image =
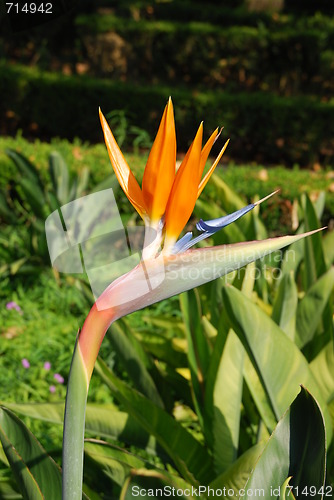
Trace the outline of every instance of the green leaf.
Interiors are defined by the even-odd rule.
[[[225,287],[223,291],[223,298],[230,324],[239,337],[247,351],[265,389],[277,419],[281,417],[298,393],[300,384],[305,385],[316,397],[324,414],[328,439],[329,443],[332,436],[332,428],[327,408],[317,384],[306,360],[298,348],[273,321],[257,306],[240,292],[232,287]]]
[[[281,276],[288,274],[292,271],[295,277],[296,278],[299,267],[304,257],[304,242],[301,240],[290,245],[288,249],[284,253],[281,268],[282,273]],[[300,226],[296,234],[301,234],[303,231],[303,226]]]
[[[14,225],[18,223],[18,221],[17,217],[13,211],[8,204],[6,197],[4,192],[0,191],[0,214],[1,216],[6,222]]]
[[[296,314],[298,302],[298,292],[292,271],[289,273],[285,274],[279,284],[273,307],[272,318],[288,336],[288,337],[294,341],[296,324]]]
[[[191,374],[192,386],[194,393],[194,402],[197,414],[199,418],[202,427],[204,427],[202,411],[205,394],[204,382],[210,358],[210,353],[208,343],[203,331],[201,319],[201,312],[199,296],[197,290],[191,290],[180,295],[180,303],[186,329],[188,350],[188,362]]]
[[[243,488],[251,473],[254,467],[266,444],[261,442],[249,449],[244,453],[223,473],[214,479],[209,485],[214,489],[231,489],[235,492]],[[224,498],[235,500],[235,495],[228,495]]]
[[[0,484],[0,498],[3,500],[22,500],[22,495],[18,492],[17,485],[12,483],[14,482],[11,479],[5,480],[1,477]]]
[[[239,339],[232,329],[230,330],[224,348],[218,370],[214,388],[213,399],[213,420],[212,424],[213,440],[213,450],[215,473],[220,474],[225,470],[235,461],[237,454],[239,439],[240,416],[243,381],[243,373],[244,349]]]
[[[298,305],[297,309],[296,326],[296,344],[301,348],[305,346],[307,342],[311,341],[318,327],[321,322],[323,313],[327,305],[333,290],[334,282],[334,267],[333,267],[324,274],[315,282],[310,286],[305,295]]]
[[[322,245],[322,235],[319,233],[315,233],[311,237],[304,240],[305,254],[305,262],[304,277],[306,290],[323,274],[326,272],[326,265]],[[313,205],[309,198],[306,194],[303,194],[302,199],[302,204],[304,212],[304,218],[305,230],[307,231],[311,228],[313,229],[321,227]]]
[[[55,192],[60,206],[65,204],[69,201],[69,173],[68,168],[63,158],[59,152],[53,150],[49,157],[49,170],[54,192]]]
[[[150,454],[161,454],[161,450],[157,450],[157,444],[154,437],[145,432],[135,419],[124,412],[117,410],[114,405],[106,404],[101,405],[89,403],[86,408],[86,419],[85,432],[90,435],[97,436],[115,441],[119,441],[145,449]],[[28,403],[24,404],[6,403],[6,406],[14,411],[26,416],[56,424],[63,425],[64,403]]]
[[[23,155],[14,150],[9,148],[5,151],[9,159],[10,157],[19,170],[23,178],[29,180],[31,184],[34,184],[39,191],[43,191],[44,189],[43,183],[40,176],[39,172],[33,164]]]
[[[136,388],[157,405],[163,408],[164,404],[160,396],[154,381],[151,376],[147,368],[151,363],[141,345],[127,330],[127,324],[120,322],[116,322],[110,328],[110,334],[109,338],[128,375],[132,380]]]
[[[275,427],[277,423],[277,419],[271,405],[270,401],[267,395],[266,390],[261,382],[260,378],[249,357],[246,354],[244,362],[244,377],[248,388],[251,394],[258,411],[263,421],[269,432],[272,432]]]
[[[16,480],[24,497],[30,500],[47,498],[51,500],[57,500],[61,499],[61,475],[60,470],[54,461],[48,456],[46,452],[30,431],[27,428],[11,411],[4,407],[0,407],[0,439]]]
[[[292,487],[298,487],[300,492],[303,488],[315,487],[317,491],[324,485],[325,477],[325,468],[326,444],[324,423],[321,411],[316,401],[306,389],[302,388],[300,393],[279,422],[274,432],[270,438],[253,471],[245,487],[250,493],[243,497],[248,500],[252,498],[252,492],[257,489],[264,491],[263,497],[268,498],[280,495],[282,486],[288,477],[292,477],[291,483]],[[321,494],[316,494],[314,498],[321,499]]]
[[[75,199],[80,197],[84,195],[88,187],[90,172],[89,168],[86,167],[85,166],[76,180],[79,181],[76,183],[75,190],[73,189],[74,187],[74,182],[71,189],[71,199]],[[101,191],[102,189],[103,183],[101,183],[99,190]],[[115,188],[111,186],[114,190],[115,193]],[[115,186],[116,182],[114,182]],[[94,191],[96,192],[96,188]]]
[[[168,472],[164,469],[156,467],[148,462],[144,459],[126,450],[111,445],[102,441],[94,440],[85,440],[85,456],[89,469],[96,469],[98,474],[102,471],[104,475],[120,486],[123,486],[126,480],[130,475],[133,477],[141,474],[152,480],[152,478],[157,478],[168,484],[173,484],[179,488],[185,488],[190,486],[181,478]],[[149,484],[151,489],[153,486]]]
[[[24,178],[20,180],[20,185],[24,193],[26,202],[30,207],[32,214],[28,214],[31,216],[34,215],[40,218],[44,219],[46,214],[44,209],[46,202],[44,194],[42,190],[38,188],[36,184],[29,179]]]
[[[320,352],[316,357],[310,364],[311,369],[314,377],[317,382],[320,389],[325,400],[329,403],[334,399],[334,351],[333,340],[331,340]]]
[[[268,234],[266,229],[259,215],[260,209],[260,205],[257,205],[251,212],[251,218],[248,230],[246,235],[248,239],[253,239],[262,240],[267,238]],[[253,202],[259,201],[260,197],[256,196],[253,201]]]
[[[95,366],[97,372],[108,386],[116,398],[125,406],[127,410],[140,424],[147,432],[153,435],[171,458],[184,479],[192,484],[196,484],[196,480],[200,482],[206,482],[211,479],[212,471],[212,463],[209,455],[203,446],[198,442],[176,421],[168,414],[138,392],[130,388],[115,376],[99,358]]]
[[[96,440],[85,440],[85,467],[97,469],[99,473],[103,472],[107,477],[120,486],[123,486],[125,480],[130,473],[132,469],[149,468],[150,464],[143,459],[129,452],[113,446],[105,442]]]
[[[225,321],[223,312],[218,336],[216,340],[211,360],[206,389],[210,394],[206,395],[206,408],[210,408],[212,433],[214,466],[216,474],[220,474],[225,470],[235,461],[239,444],[239,436],[240,418],[243,382],[243,370],[245,353],[244,348],[234,331],[230,330],[227,335],[222,326]],[[255,263],[254,262],[245,267],[242,279],[239,284],[244,294],[250,296],[253,292]]]
[[[328,268],[332,265],[334,265],[334,230],[332,230],[326,232],[323,239],[323,247],[326,264]]]
[[[140,332],[138,335],[145,349],[155,357],[162,361],[164,361],[172,367],[178,368],[186,366],[187,362],[187,358],[185,350],[180,345],[180,339],[183,343],[183,339],[174,338],[176,339],[169,339],[164,335],[150,331],[146,332]],[[170,330],[173,328],[173,323],[171,322]]]
[[[281,488],[280,500],[286,500],[290,499],[291,500],[295,500],[295,498],[292,492],[292,489],[288,487],[291,485],[289,485],[291,478],[292,477],[290,477],[286,479]]]

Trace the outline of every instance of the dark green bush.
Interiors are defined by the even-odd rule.
[[[225,26],[234,24],[243,25],[256,25],[260,21],[270,24],[272,17],[270,14],[249,12],[244,5],[244,0],[230,0],[222,2],[219,0],[212,0],[208,2],[188,0],[173,0],[166,2],[159,2],[150,0],[136,1],[117,1],[101,0],[95,4],[94,7],[112,8],[115,15],[123,17],[146,19],[167,19],[175,21],[203,21]],[[92,1],[91,13],[94,10]]]
[[[333,89],[333,82],[329,75],[333,70],[332,64],[333,58],[322,56],[329,53],[333,56],[334,22],[322,16],[315,16],[309,20],[300,20],[295,23],[277,23],[275,30],[269,25],[261,23],[257,27],[245,26],[220,27],[213,24],[195,21],[182,22],[159,20],[142,20],[138,22],[132,19],[120,18],[110,15],[78,16],[76,23],[79,37],[90,71],[96,75],[150,82],[181,82],[207,88],[217,88],[222,86],[227,90],[269,90],[286,95],[304,93],[330,95]],[[175,47],[183,47],[177,51]]]
[[[104,80],[95,80],[85,77],[62,77],[49,73],[44,73],[21,67],[1,64],[0,69],[0,92],[7,98],[0,103],[1,121],[0,128],[9,134],[22,127],[25,136],[36,136],[43,139],[55,136],[71,139],[76,137],[93,142],[101,141],[101,133],[98,117],[98,106],[106,113],[116,109],[124,109],[131,113],[133,125],[139,126],[154,137],[157,125],[168,96],[172,95],[175,103],[179,148],[184,151],[195,133],[197,125],[204,119],[206,132],[212,131],[217,126],[224,126],[226,135],[232,139],[229,151],[234,158],[241,160],[291,164],[298,163],[304,166],[315,161],[331,164],[334,146],[334,104],[307,97],[282,98],[269,93],[241,93],[233,94],[220,91],[190,92],[184,89],[165,86],[142,86]]]

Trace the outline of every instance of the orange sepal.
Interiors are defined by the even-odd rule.
[[[205,186],[209,180],[220,160],[222,156],[226,149],[229,142],[229,139],[228,139],[217,157],[213,164],[208,171],[201,181],[198,187],[197,199],[199,197]]]
[[[199,181],[199,168],[202,146],[203,126],[201,123],[194,140],[183,161],[176,175],[166,209],[165,221],[166,233],[166,239],[170,241],[176,240],[182,230],[190,217],[196,201]]]
[[[155,140],[148,158],[143,177],[142,186],[142,191],[149,216],[152,221],[158,221],[165,212],[166,207],[169,196],[175,177],[176,151],[176,138],[173,106],[170,98],[165,108]]]
[[[119,147],[101,110],[99,108],[99,115],[110,160],[119,183],[129,200],[142,218],[144,219],[147,213],[147,209],[141,189],[138,183],[130,169]]]
[[[201,178],[207,160],[213,145],[217,138],[218,134],[218,127],[211,135],[210,137],[204,146],[202,150],[201,155],[199,169],[199,178]]]

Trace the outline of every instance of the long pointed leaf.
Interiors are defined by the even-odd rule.
[[[114,323],[110,328],[110,340],[117,354],[120,358],[129,376],[137,389],[163,409],[164,405],[153,379],[152,378],[143,361],[145,355],[141,345],[127,335],[126,328],[122,328],[118,323]]]
[[[329,403],[334,399],[334,351],[333,340],[331,340],[320,352],[314,360],[310,363],[310,367],[317,382],[321,390],[323,396],[325,400]]]
[[[279,422],[248,481],[245,488],[248,493],[244,498],[248,500],[252,497],[252,492],[259,488],[264,492],[263,497],[278,496],[282,485],[288,477],[292,476],[290,484],[302,491],[304,487],[308,489],[312,486],[315,486],[316,493],[314,497],[320,500],[322,497],[318,490],[324,486],[325,476],[325,466],[326,444],[324,423],[321,411],[316,401],[303,387],[300,393]]]
[[[245,353],[244,348],[234,331],[230,330],[226,339],[219,364],[217,368],[213,391],[213,410],[212,423],[213,445],[213,452],[215,471],[218,475],[228,468],[236,459],[239,443],[239,434],[243,381],[243,372]],[[252,294],[254,283],[254,274],[255,264],[251,263],[246,268],[240,285],[243,293],[248,296]],[[216,342],[214,351],[216,357],[218,354],[217,350],[221,346],[221,340]],[[210,367],[210,372],[212,372],[212,363]],[[210,390],[210,380],[208,390]]]
[[[300,384],[305,385],[316,397],[324,414],[329,443],[332,436],[332,427],[326,404],[322,397],[320,390],[313,376],[307,361],[297,347],[273,321],[257,306],[240,292],[232,287],[225,287],[223,291],[223,298],[231,326],[238,335],[249,355],[259,375],[277,418],[281,417],[298,393]]]
[[[326,265],[322,245],[322,237],[320,233],[316,233],[304,241],[305,253],[305,274],[304,272],[305,288],[307,289],[323,274],[326,272]],[[320,223],[317,217],[314,206],[307,195],[303,193],[302,203],[304,211],[304,218],[305,230],[307,231],[311,228],[320,228]]]
[[[60,206],[69,202],[69,173],[68,168],[63,158],[59,152],[54,151],[50,153],[49,162],[49,169],[54,191],[55,192]]]
[[[305,346],[307,342],[311,341],[318,327],[321,322],[323,313],[328,303],[334,287],[334,267],[333,267],[324,274],[315,282],[310,286],[305,295],[298,305],[296,321],[296,344],[301,348]],[[328,336],[330,337],[330,332],[328,332]]]
[[[114,375],[100,359],[96,365],[96,370],[111,390],[117,399],[125,405],[127,409],[146,431],[152,434],[169,455],[184,478],[193,484],[197,482],[207,482],[210,478],[212,474],[212,466],[210,456],[202,445],[198,442],[177,422],[173,418],[135,390],[131,389]]]
[[[114,405],[101,405],[88,403],[86,409],[86,419],[85,432],[92,436],[99,436],[107,439],[119,441],[145,449],[149,454],[158,454],[164,458],[167,458],[158,449],[157,444],[154,438],[144,431],[134,418],[124,412],[117,410]],[[7,403],[7,407],[16,412],[29,417],[46,421],[52,423],[63,425],[64,403],[27,403],[23,404]]]
[[[23,423],[8,409],[0,407],[0,438],[5,452],[17,482],[24,497],[33,500],[47,498],[51,500],[61,500],[61,474],[59,469],[55,462],[49,457],[41,445]]]
[[[205,395],[204,382],[210,357],[209,347],[203,331],[201,320],[201,313],[199,297],[196,290],[191,290],[180,295],[180,303],[186,328],[188,349],[187,352],[194,395],[194,402],[197,414],[200,420],[202,427],[204,427],[202,411]]]
[[[105,442],[94,440],[86,440],[85,445],[85,457],[89,459],[89,468],[96,466],[98,472],[103,471],[104,474],[120,486],[123,486],[128,476],[146,475],[149,481],[148,487],[152,488],[152,478],[158,478],[163,482],[183,489],[190,486],[184,480],[175,474],[171,474],[164,469],[154,466],[141,457],[118,447],[112,446]]]
[[[292,272],[285,274],[280,282],[273,307],[272,318],[288,336],[288,337],[294,341],[296,325],[296,314],[298,302],[298,292],[295,280],[294,280]]]
[[[258,459],[265,447],[265,443],[261,442],[249,449],[244,453],[223,473],[217,477],[210,483],[210,487],[214,489],[222,489],[224,488],[233,490],[235,493],[244,487]],[[235,494],[231,495],[226,491],[226,498],[230,500],[236,499]]]
[[[230,330],[225,344],[223,353],[217,374],[213,397],[214,401],[213,416],[213,450],[215,471],[218,475],[225,470],[236,460],[239,438],[240,414],[241,406],[243,375],[244,349],[240,341],[234,331]]]

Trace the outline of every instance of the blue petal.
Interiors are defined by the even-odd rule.
[[[228,215],[215,219],[207,221],[200,220],[196,225],[197,229],[203,233],[193,238],[191,232],[186,233],[180,240],[176,242],[171,253],[175,254],[186,251],[191,247],[200,241],[205,239],[218,231],[224,227],[232,223],[241,217],[254,208],[257,204],[250,204],[241,209]]]
[[[255,204],[250,204],[241,209],[228,215],[213,220],[205,221],[201,220],[195,225],[199,231],[207,231],[212,234],[216,232],[222,228],[232,223],[244,215],[255,207]]]
[[[187,232],[186,234],[175,243],[172,250],[172,254],[176,254],[183,250],[183,248],[187,243],[191,241],[193,234],[192,232]]]

